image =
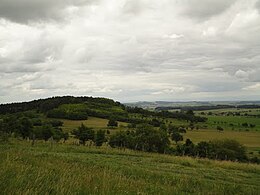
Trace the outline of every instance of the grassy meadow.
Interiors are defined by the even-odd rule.
[[[195,143],[199,143],[197,142],[203,141],[223,139],[234,139],[236,140],[247,147],[259,147],[260,149],[260,133],[258,132],[252,132],[240,131],[242,132],[236,131],[225,131],[221,132],[214,130],[197,130],[199,131],[193,130],[195,131],[188,131],[186,132],[188,133],[184,134],[184,138],[188,138],[192,140]]]
[[[70,132],[78,127],[82,124],[83,124],[89,127],[96,129],[107,129],[108,119],[104,119],[95,117],[90,117],[86,120],[74,120],[60,119],[63,123],[63,127],[62,127],[65,132]],[[121,130],[119,129],[124,129],[122,128],[128,124],[123,122],[118,122],[118,127],[115,129]]]
[[[160,154],[147,153],[125,150],[112,149],[107,147],[100,148],[92,147],[76,146],[64,144],[52,144],[48,142],[37,142],[35,146],[31,146],[30,142],[16,140],[8,144],[0,144],[0,193],[3,194],[258,194],[260,190],[259,184],[260,178],[260,165],[201,159],[195,159],[187,157],[179,157]]]
[[[200,111],[196,111],[196,114],[202,116],[201,112],[207,113],[211,112],[213,114],[211,115],[207,115],[208,120],[205,124],[211,129],[216,129],[217,125],[222,127],[226,130],[245,131],[260,131],[260,117],[259,119],[260,113],[260,109],[243,109],[231,108],[229,109],[220,109],[212,110]],[[252,124],[256,126],[252,128],[250,127],[245,127],[242,125],[243,123]],[[228,113],[239,113],[239,115],[231,115]]]

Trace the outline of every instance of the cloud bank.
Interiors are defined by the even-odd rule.
[[[109,97],[123,102],[145,100],[260,100],[260,0],[221,0],[217,1],[205,0],[120,0],[56,0],[0,0],[0,103],[25,100],[58,95],[88,95]]]

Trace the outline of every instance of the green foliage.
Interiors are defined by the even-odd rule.
[[[127,114],[125,110],[123,110],[122,106],[111,104],[102,103],[96,102],[84,102],[86,103],[76,104],[65,104],[61,105],[57,108],[51,109],[53,110],[48,111],[47,116],[53,118],[60,118],[74,120],[85,120],[90,116],[104,118],[109,118],[114,115],[114,118],[123,118],[121,119],[127,118]]]
[[[134,131],[130,131],[124,132],[121,131],[116,133],[110,137],[109,145],[112,147],[124,147],[136,150],[138,150],[150,152],[157,152],[161,153],[165,152],[168,148],[170,143],[168,137],[167,132],[161,130],[157,130],[152,127],[152,126],[143,124],[137,127],[138,128]]]
[[[110,118],[107,125],[109,127],[117,127],[118,126],[118,122],[113,118]]]
[[[177,153],[182,155],[191,156],[195,156],[196,154],[196,150],[195,146],[190,139],[186,139],[186,140],[185,144],[181,145],[177,145]]]
[[[221,126],[217,126],[217,130],[219,131],[223,131],[224,130]]]
[[[102,146],[102,145],[106,140],[105,134],[105,130],[99,130],[96,132],[95,139],[94,141],[96,146]]]
[[[175,126],[171,124],[168,127],[168,133],[169,133],[172,140],[176,142],[176,145],[179,141],[183,141],[183,135],[181,134],[186,133],[186,131],[184,127],[182,126]]]
[[[120,107],[122,111],[123,110],[125,109],[124,105],[121,104],[110,99],[104,98],[83,97],[62,96],[64,97],[54,97],[45,99],[33,100],[35,101],[17,103],[3,104],[0,105],[0,113],[5,114],[12,113],[23,112],[31,110],[36,110],[45,113],[58,107],[65,104],[78,104],[87,103],[93,105],[97,104],[98,105],[103,105]]]
[[[8,142],[9,140],[9,134],[3,129],[5,128],[4,125],[3,121],[0,120],[0,143]]]
[[[95,135],[95,133],[93,129],[85,126],[84,124],[80,124],[82,125],[72,132],[73,135],[75,135],[75,138],[79,139],[81,144],[85,145],[87,140],[88,142],[89,140],[94,141]]]
[[[53,118],[60,118],[74,120],[85,120],[88,118],[88,114],[86,110],[84,110],[84,104],[66,104],[64,105],[63,105],[58,108],[53,109],[48,112],[47,116]]]
[[[248,161],[248,159],[246,155],[246,151],[245,147],[238,142],[234,140],[228,140],[230,139],[222,140],[217,140],[206,142],[205,141],[201,142],[196,145],[195,145],[188,139],[187,139],[185,144],[177,146],[177,154],[182,155],[195,156],[219,160],[227,160],[244,162]]]
[[[58,120],[51,120],[47,122],[53,126],[51,127],[59,127],[63,125],[63,122]]]
[[[149,124],[155,127],[160,127],[162,123],[157,119],[153,118],[150,122],[149,120]]]
[[[20,126],[18,130],[18,134],[22,136],[24,138],[28,137],[30,136],[32,132],[33,126],[31,122],[28,118],[24,117],[20,119]]]
[[[167,128],[166,123],[165,125],[164,123],[160,125],[160,130],[165,131],[167,131]]]
[[[34,132],[36,139],[42,139],[46,141],[52,137],[54,135],[53,128],[51,125],[46,124],[38,128],[36,128]]]
[[[247,160],[246,151],[245,147],[238,142],[234,140],[225,139],[227,140],[222,140],[210,141],[209,144],[211,145],[211,149],[212,149],[209,154],[210,154],[209,158],[213,158],[221,160],[230,160],[234,161],[236,160],[241,161],[245,161]]]
[[[131,148],[132,144],[131,142],[132,142],[131,136],[129,136],[129,134],[125,131],[119,131],[112,135],[111,136],[109,141],[109,145],[114,148],[117,147],[122,148],[126,147],[127,148]]]
[[[189,110],[185,113],[189,115],[194,116],[194,114],[193,110]]]
[[[183,141],[183,136],[178,132],[173,132],[171,135],[171,139],[176,142],[176,145],[179,141]]]

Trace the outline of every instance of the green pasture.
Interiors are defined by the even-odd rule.
[[[74,120],[58,119],[61,120],[63,123],[63,127],[62,127],[65,132],[70,132],[74,129],[75,129],[81,125],[82,123],[88,127],[90,127],[96,129],[103,129],[108,128],[107,126],[108,120],[106,119],[98,118],[94,117],[90,117],[86,120]],[[122,122],[118,122],[118,127],[114,128],[119,130],[121,129],[125,126],[127,126],[127,123]]]
[[[209,120],[205,123],[209,126],[207,127],[215,130],[217,126],[221,126],[222,127],[226,130],[226,129],[231,130],[239,130],[256,131],[260,131],[260,118],[245,116],[206,116],[208,119]],[[256,126],[254,128],[246,127],[243,126],[243,123],[252,124]]]
[[[211,112],[215,114],[224,113],[232,112],[235,113],[237,112],[241,114],[246,114],[244,113],[251,114],[260,114],[260,109],[258,108],[247,109],[246,107],[246,109],[242,108],[225,108],[221,109],[217,109],[207,110],[199,111],[195,111],[195,113],[200,114],[202,112],[206,113]]]
[[[236,131],[226,131],[220,132],[216,130],[195,130],[191,131],[189,130],[184,136],[185,140],[187,138],[191,139],[194,143],[197,143],[201,141],[207,141],[219,139],[232,139],[236,140],[242,144],[249,148],[252,147],[259,147],[260,149],[260,133],[258,132],[248,132],[240,131],[242,132]]]

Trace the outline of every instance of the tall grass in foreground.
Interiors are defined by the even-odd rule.
[[[65,145],[51,145],[48,143],[38,143],[35,147],[31,147],[29,143],[25,142],[17,142],[14,144],[0,144],[0,194],[85,194],[259,194],[260,190],[260,166],[258,165],[229,162],[222,162],[203,159],[194,159],[187,157],[178,157],[166,155],[105,148],[98,149],[94,147],[75,146]]]

